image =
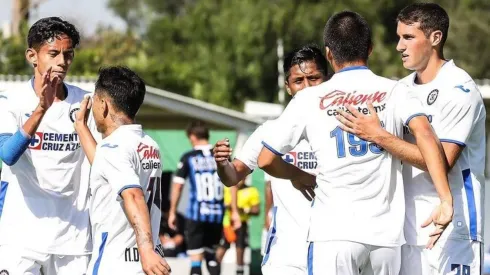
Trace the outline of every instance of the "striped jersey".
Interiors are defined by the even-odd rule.
[[[217,173],[217,167],[212,152],[212,146],[208,144],[194,147],[194,149],[184,154],[181,158],[173,181],[178,184],[185,184],[187,178],[190,185],[189,198],[186,214],[186,218],[191,220],[203,222],[222,223],[224,212],[224,205],[223,201],[224,195],[224,187]]]

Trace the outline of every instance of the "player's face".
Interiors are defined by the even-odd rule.
[[[52,67],[52,77],[57,76],[63,81],[73,61],[74,57],[74,49],[72,44],[72,40],[66,35],[61,35],[61,36],[53,38],[49,40],[40,47],[37,51],[33,50],[35,55],[36,61],[35,63],[37,64],[36,69],[41,76],[48,68]]]
[[[405,24],[401,22],[398,22],[397,29],[397,33],[399,37],[399,41],[396,48],[401,54],[403,65],[406,69],[413,70],[420,70],[425,69],[428,63],[432,53],[432,45],[430,40],[424,33],[420,28],[420,23],[416,23],[409,25]]]
[[[295,65],[290,68],[290,75],[286,82],[286,85],[288,89],[288,93],[293,96],[299,91],[305,88],[321,84],[324,80],[325,76],[319,71],[317,66],[315,62],[311,61],[307,61],[300,64]]]

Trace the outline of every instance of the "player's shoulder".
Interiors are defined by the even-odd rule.
[[[23,105],[25,102],[26,96],[30,95],[35,97],[35,93],[33,92],[32,85],[31,81],[26,81],[15,86],[2,88],[0,90],[0,104],[7,103],[8,101],[8,107],[12,108],[14,106]]]

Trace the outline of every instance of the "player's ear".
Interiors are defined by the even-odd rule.
[[[333,60],[333,56],[331,51],[329,47],[327,47],[325,48],[326,52],[326,58],[329,63],[332,64]]]
[[[289,95],[292,95],[291,90],[288,85],[288,81],[285,81],[285,86],[286,90]]]
[[[29,63],[33,65],[33,67],[36,67],[37,65],[38,60],[37,59],[37,52],[36,50],[32,48],[28,48],[25,53],[26,59]]]
[[[109,106],[107,100],[103,98],[101,98],[101,105],[103,109],[103,117],[106,118],[109,114]]]
[[[442,42],[443,35],[441,31],[439,30],[435,30],[437,31],[432,32],[430,36],[431,43],[434,47],[438,45]]]

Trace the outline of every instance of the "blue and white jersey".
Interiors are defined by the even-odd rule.
[[[433,81],[423,85],[414,84],[415,72],[400,81],[410,86],[422,103],[430,119],[432,125],[441,142],[456,143],[464,148],[457,162],[448,175],[453,197],[454,211],[453,221],[447,228],[442,236],[441,241],[447,238],[456,239],[470,239],[476,241],[483,241],[482,236],[484,192],[485,136],[485,128],[486,112],[482,97],[477,86],[471,77],[451,60],[444,64]],[[429,214],[439,203],[439,198],[428,173],[408,164],[403,164],[403,175],[406,198],[406,210],[405,235],[408,245],[426,245],[429,235],[435,229],[431,226],[424,228],[420,226],[427,218]],[[403,139],[415,144],[414,137],[407,132]]]
[[[87,92],[75,86],[64,84],[68,96],[62,101],[54,102],[45,114],[28,147],[16,163],[11,166],[3,164],[0,188],[0,245],[9,244],[33,250],[38,252],[65,255],[77,255],[91,253],[89,216],[87,209],[89,164],[81,147],[79,138],[73,126],[76,113],[80,108],[80,104]],[[39,103],[31,81],[27,81],[18,89],[0,93],[0,135],[7,136],[14,134],[24,125]],[[89,125],[96,138],[100,137],[95,128],[95,124],[91,118]]]
[[[178,184],[185,184],[187,178],[190,185],[189,200],[186,213],[186,218],[191,220],[203,222],[220,223],[222,222],[224,211],[223,196],[224,198],[224,190],[223,185],[217,173],[216,163],[212,154],[212,145],[195,146],[192,151],[185,153],[181,158],[173,181]]]
[[[297,94],[291,101],[280,117],[267,125],[266,133],[263,137],[263,144],[272,151],[281,155],[288,153],[303,140],[307,141],[317,160],[317,182],[318,186],[315,190],[316,197],[312,207],[308,237],[308,241],[350,241],[379,246],[399,246],[404,243],[403,230],[405,204],[401,176],[401,163],[390,154],[375,144],[361,139],[342,130],[336,118],[339,109],[344,109],[348,103],[362,113],[368,114],[367,102],[371,101],[386,131],[401,137],[403,133],[403,127],[415,116],[424,115],[422,105],[403,84],[376,75],[365,67],[351,67],[336,73],[330,80],[317,86],[307,88]]]

